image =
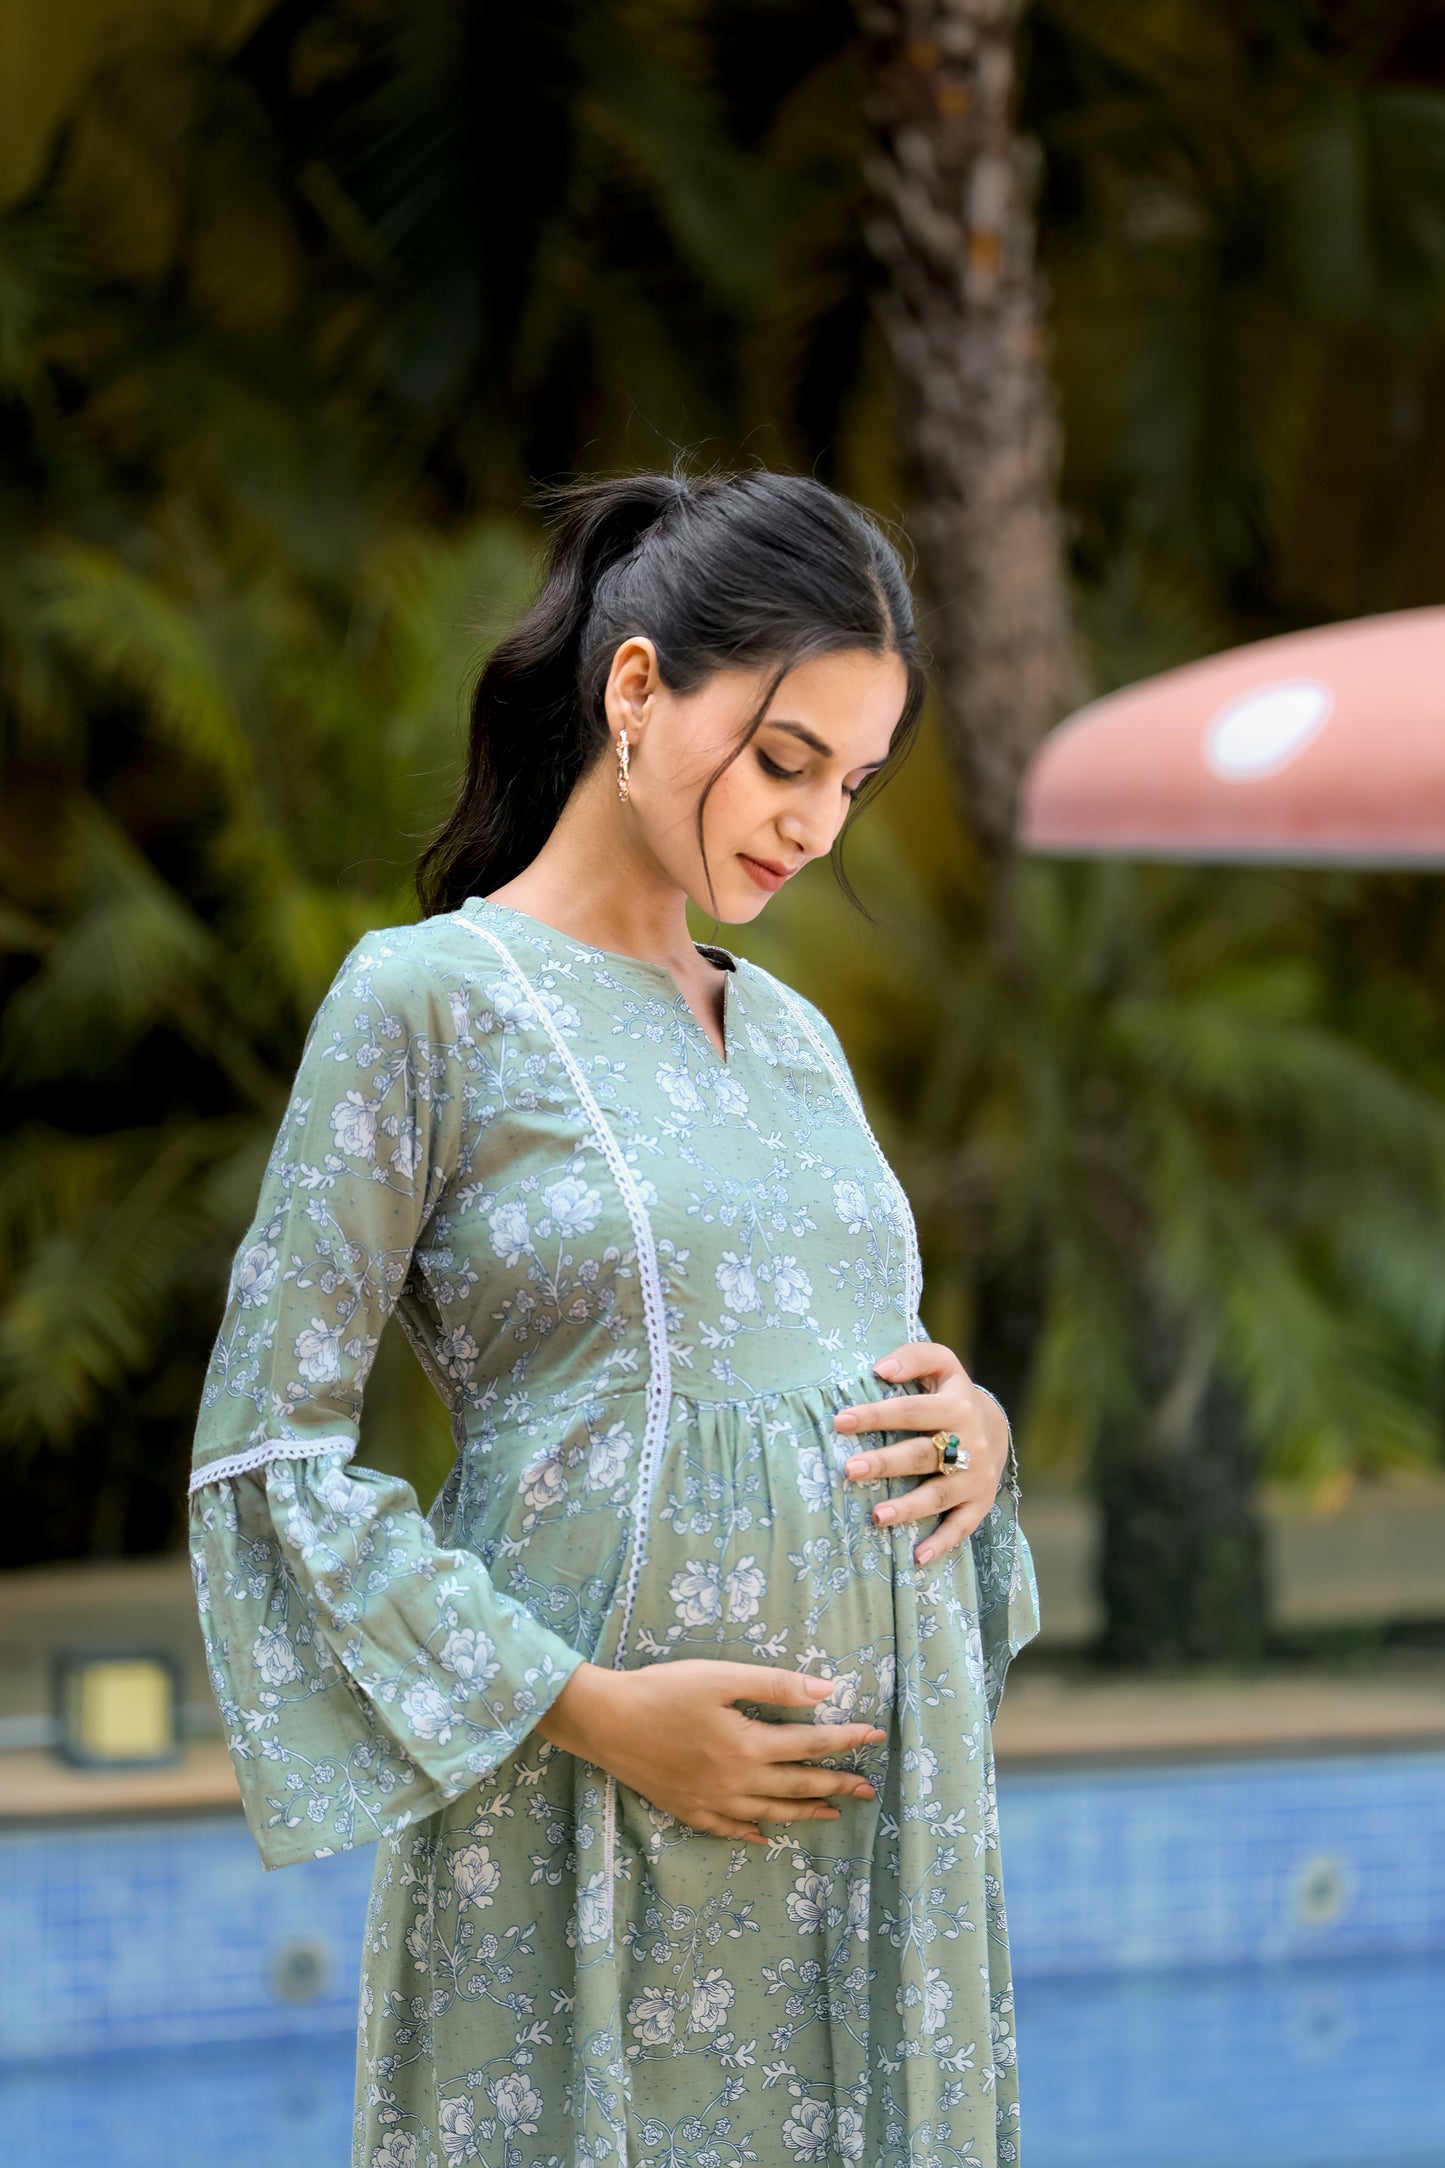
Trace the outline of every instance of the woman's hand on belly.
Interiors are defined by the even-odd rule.
[[[757,1823],[839,1818],[832,1797],[874,1798],[877,1793],[865,1777],[817,1766],[819,1760],[887,1739],[886,1732],[867,1724],[809,1726],[748,1717],[733,1704],[740,1700],[810,1710],[828,1697],[831,1681],[763,1665],[688,1659],[619,1671],[583,1663],[536,1727],[555,1745],[614,1775],[655,1806],[703,1832],[760,1843],[767,1841]]]
[[[1010,1431],[1006,1415],[994,1397],[972,1383],[958,1356],[938,1342],[926,1341],[901,1345],[874,1365],[876,1373],[890,1382],[925,1380],[927,1390],[843,1409],[834,1420],[839,1434],[908,1430],[925,1434],[904,1443],[857,1454],[845,1463],[844,1478],[855,1483],[910,1476],[927,1476],[910,1492],[879,1503],[871,1516],[878,1525],[905,1524],[938,1517],[938,1524],[913,1554],[920,1566],[967,1541],[993,1506],[1009,1457]],[[943,1470],[932,1437],[942,1432],[959,1440],[959,1465]]]

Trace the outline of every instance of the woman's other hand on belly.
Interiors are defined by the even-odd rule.
[[[867,1724],[806,1725],[750,1718],[734,1705],[739,1700],[810,1710],[826,1700],[832,1681],[770,1666],[689,1658],[618,1671],[583,1663],[537,1726],[553,1744],[609,1772],[652,1804],[698,1830],[728,1838],[766,1842],[758,1823],[839,1818],[832,1798],[874,1799],[875,1789],[864,1776],[818,1766],[822,1759],[886,1740],[886,1732]]]
[[[845,1408],[834,1420],[840,1434],[908,1430],[924,1434],[899,1444],[857,1453],[846,1462],[843,1475],[852,1483],[916,1476],[927,1478],[906,1494],[887,1499],[874,1508],[872,1518],[880,1527],[936,1519],[938,1524],[914,1552],[915,1563],[921,1566],[966,1542],[992,1508],[1010,1455],[1010,1428],[1000,1403],[970,1379],[957,1355],[936,1341],[900,1345],[873,1365],[877,1374],[891,1383],[923,1380],[926,1390]],[[943,1468],[933,1438],[941,1435],[958,1441],[958,1464]]]

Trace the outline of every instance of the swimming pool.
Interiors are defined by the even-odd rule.
[[[1016,1970],[1024,2168],[1435,2168],[1445,2161],[1445,1754],[1434,1752],[1004,1774],[999,1788]],[[265,1876],[239,1817],[14,1831],[0,1839],[0,2122],[7,2159],[58,2168],[344,2168],[348,2155],[356,1953],[372,1863],[368,1850]]]

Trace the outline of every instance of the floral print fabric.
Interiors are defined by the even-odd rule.
[[[364,1956],[354,2161],[358,2168],[730,2167],[836,2161],[983,2168],[1018,2158],[1011,1994],[989,1728],[1009,1659],[1037,1628],[1036,1593],[1012,1475],[972,1543],[919,1571],[909,1531],[872,1524],[879,1488],[846,1484],[834,1413],[881,1392],[871,1362],[920,1330],[908,1207],[865,1130],[837,1040],[819,1014],[746,962],[727,972],[724,1061],[661,968],[587,948],[506,907],[472,898],[458,913],[363,938],[319,1009],[233,1277],[197,1424],[192,1523],[198,1597],[213,1679],[256,1842],[272,1867],[380,1837]],[[875,1721],[887,1742],[846,1758],[878,1787],[832,1822],[770,1829],[763,1849],[697,1833],[541,1739],[534,1727],[579,1661],[638,1663],[701,1656],[827,1671],[839,1683],[818,1712],[757,1711],[781,1721]],[[452,1416],[458,1458],[429,1516],[405,1484],[354,1464],[357,1418],[380,1331],[394,1310]]]

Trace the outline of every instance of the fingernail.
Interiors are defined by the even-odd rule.
[[[874,1517],[876,1522],[881,1523],[891,1522],[894,1517],[894,1507],[887,1505],[882,1505],[875,1509]]]
[[[844,1412],[835,1416],[834,1423],[835,1430],[844,1431],[852,1427],[852,1419],[850,1414]]]
[[[825,1698],[831,1694],[835,1682],[831,1679],[815,1677],[808,1677],[805,1682],[807,1690],[814,1698],[819,1699]]]
[[[894,1379],[898,1374],[900,1366],[896,1358],[889,1357],[881,1360],[874,1364],[875,1374]]]
[[[845,1474],[854,1477],[865,1475],[868,1471],[869,1464],[866,1457],[854,1456],[845,1463]]]

